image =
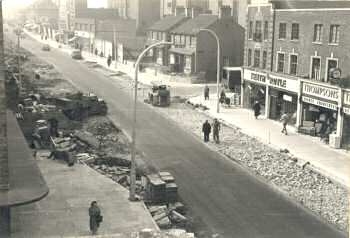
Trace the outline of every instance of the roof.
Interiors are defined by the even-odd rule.
[[[202,14],[185,22],[170,32],[174,33],[183,34],[194,35],[198,34],[200,29],[206,28],[213,24],[214,22],[218,20],[218,16],[206,14]]]
[[[350,1],[306,1],[308,0],[302,1],[295,1],[297,0],[292,1],[288,1],[278,0],[276,1],[272,0],[271,3],[273,3],[276,9],[311,9],[332,8],[350,8]]]
[[[158,31],[169,31],[187,18],[188,17],[182,16],[168,16],[156,22],[151,26],[147,29],[149,30]]]

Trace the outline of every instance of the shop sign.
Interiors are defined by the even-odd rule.
[[[346,107],[343,107],[343,112],[346,114],[350,115],[350,108]]]
[[[89,38],[90,36],[89,32],[81,31],[75,31],[75,35],[83,38]]]
[[[244,80],[245,80],[261,83],[266,84],[267,79],[267,75],[263,73],[258,72],[244,69]]]
[[[316,99],[304,96],[302,98],[303,102],[304,102],[315,105],[330,109],[331,109],[336,111],[337,109],[337,104],[321,101]]]
[[[283,100],[287,101],[292,102],[292,96],[291,96],[284,94],[283,96]]]
[[[313,84],[304,82],[303,85],[303,93],[306,94],[329,100],[336,101],[338,102],[339,96],[339,90],[334,88],[331,88],[326,86]]]
[[[350,91],[345,91],[344,94],[344,102],[342,103],[349,105],[350,105]]]
[[[279,88],[286,89],[286,90],[298,93],[298,80],[290,79],[285,78],[273,75],[270,74],[269,76],[268,83],[270,86]]]

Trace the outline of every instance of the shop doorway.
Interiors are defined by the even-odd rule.
[[[283,113],[287,113],[291,115],[290,119],[289,124],[294,125],[295,125],[296,121],[297,103],[297,96],[281,91],[276,90],[274,89],[270,89],[270,113],[269,117],[270,119],[279,120],[281,117]]]

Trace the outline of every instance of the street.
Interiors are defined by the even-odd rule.
[[[269,186],[252,176],[239,166],[212,151],[190,134],[174,123],[154,112],[149,106],[138,102],[137,149],[145,153],[146,162],[153,164],[161,170],[169,171],[174,175],[180,190],[180,195],[185,204],[199,217],[212,232],[224,237],[254,238],[256,237],[283,238],[328,238],[347,237],[303,208],[293,203],[277,192],[273,191]],[[66,54],[54,49],[49,52],[41,51],[41,44],[28,37],[22,41],[22,46],[46,61],[52,64],[69,80],[76,86],[83,91],[93,92],[106,100],[109,106],[109,117],[129,134],[131,134],[132,100],[132,89],[126,91],[120,88],[119,82],[95,72],[89,68],[81,61],[75,61]]]

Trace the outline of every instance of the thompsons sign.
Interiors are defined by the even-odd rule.
[[[350,105],[350,91],[345,91],[344,94],[344,102],[343,100],[344,104],[349,105]]]
[[[267,74],[258,72],[245,69],[244,70],[244,74],[243,72],[244,80],[246,80],[251,81],[263,84],[266,84],[267,78]]]
[[[332,88],[326,86],[313,84],[304,82],[303,85],[303,94],[305,94],[315,96],[320,98],[338,102],[339,97],[340,97],[338,89]]]

